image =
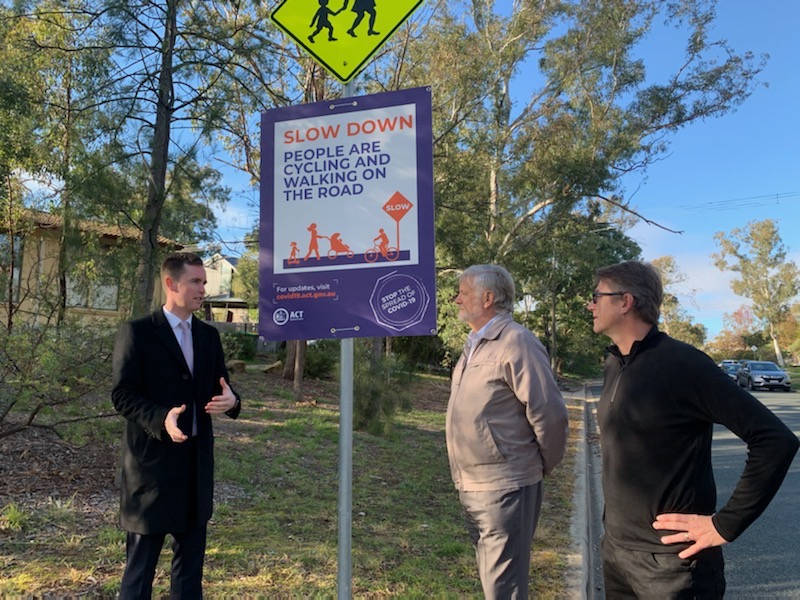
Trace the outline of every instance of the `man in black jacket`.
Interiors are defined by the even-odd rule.
[[[593,330],[612,339],[605,365],[603,391],[598,407],[603,469],[602,477],[605,500],[603,558],[606,597],[687,597],[722,598],[725,589],[724,566],[721,546],[734,540],[763,512],[780,486],[798,448],[798,438],[758,400],[735,384],[706,354],[657,330],[663,291],[660,276],[652,264],[632,260],[599,269],[595,275],[595,288],[587,308],[593,313]],[[723,425],[748,444],[749,458],[733,494],[718,511],[711,459],[712,432],[715,422]]]
[[[126,567],[121,586],[120,598],[150,598],[155,569],[166,534],[174,538],[171,576],[171,598],[200,598],[206,539],[206,525],[212,514],[213,488],[213,436],[211,415],[224,413],[234,419],[240,414],[240,398],[230,387],[219,335],[216,329],[191,315],[200,309],[205,295],[205,272],[201,258],[193,254],[180,253],[168,256],[162,264],[161,274],[166,296],[165,306],[148,316],[125,324],[118,331],[114,350],[112,399],[116,409],[126,420],[123,443],[120,523],[127,534]]]

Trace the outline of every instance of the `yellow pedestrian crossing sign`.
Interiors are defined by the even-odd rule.
[[[271,15],[271,20],[292,38],[340,81],[346,83],[361,71],[375,53],[424,0],[283,0]]]

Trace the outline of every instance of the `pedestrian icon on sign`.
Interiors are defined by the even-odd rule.
[[[329,0],[318,0],[319,4],[319,8],[314,15],[311,22],[310,27],[316,26],[315,30],[308,38],[310,42],[314,43],[315,36],[321,32],[324,27],[328,30],[328,41],[338,41],[334,36],[334,29],[329,17],[337,15],[347,8],[347,0],[345,0],[344,5],[337,11],[332,11],[327,7]]]
[[[368,23],[369,27],[367,33],[372,36],[381,34],[374,29],[376,14],[375,0],[355,0],[355,1],[351,10],[357,15],[351,27],[347,32],[351,37],[357,37],[355,31],[356,27],[362,22],[366,12],[370,15]]]

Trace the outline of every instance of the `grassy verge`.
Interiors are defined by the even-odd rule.
[[[790,376],[792,381],[792,390],[796,392],[796,391],[800,391],[800,366],[787,366],[785,369]]]
[[[210,525],[204,586],[209,597],[271,596],[333,597],[337,594],[338,492],[338,390],[335,384],[314,385],[307,402],[296,405],[286,383],[260,373],[239,374],[234,382],[242,393],[246,406],[238,421],[217,420],[217,483],[215,516]],[[357,431],[354,436],[352,556],[354,596],[437,597],[480,597],[480,587],[475,574],[474,557],[449,475],[443,432],[448,380],[427,376],[416,381],[414,410],[398,414],[391,434],[383,438]],[[116,503],[107,503],[89,524],[82,518],[88,502],[80,498],[51,507],[50,513],[27,509],[23,498],[1,498],[0,503],[0,595],[114,595],[124,566],[124,534],[116,529]],[[573,443],[565,462],[546,483],[545,506],[533,546],[531,591],[541,597],[563,596],[568,549],[575,452]],[[168,593],[170,551],[166,549],[159,564],[154,591],[156,597]],[[577,408],[571,410],[574,441],[579,417]]]

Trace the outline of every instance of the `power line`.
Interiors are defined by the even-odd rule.
[[[670,208],[666,207],[661,207],[667,210],[685,212],[717,212],[734,210],[744,208],[779,205],[784,201],[793,201],[800,197],[800,191],[794,191],[790,192],[763,195],[744,197],[740,198],[702,203],[678,205]]]

